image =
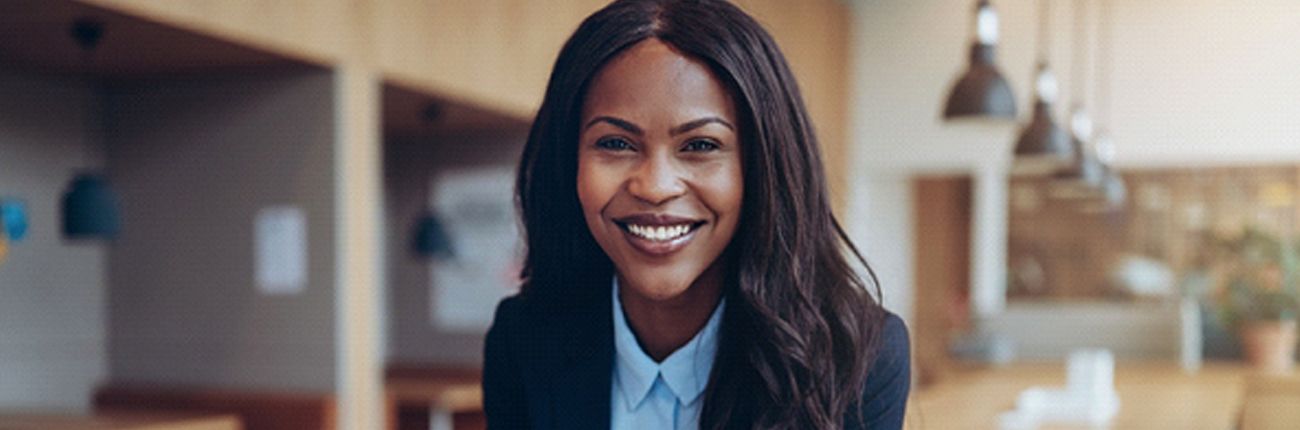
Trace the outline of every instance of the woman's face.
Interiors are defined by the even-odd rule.
[[[605,253],[611,258],[622,280],[625,292],[659,302],[681,297],[706,271],[710,279],[721,280],[720,257],[731,241],[737,226],[743,195],[741,145],[734,102],[722,84],[705,64],[687,57],[655,38],[634,45],[604,66],[590,84],[581,115],[578,157],[577,190],[588,228]]]

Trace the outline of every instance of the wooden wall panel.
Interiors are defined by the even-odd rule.
[[[286,55],[302,60],[323,64],[339,62],[349,56],[349,39],[355,31],[350,16],[356,14],[354,1],[342,0],[167,0],[76,0],[83,3],[115,10],[144,18]]]
[[[443,94],[452,99],[482,104],[528,120],[539,104],[556,55],[564,42],[583,18],[607,3],[603,0],[580,0],[564,2],[542,2],[523,0],[490,0],[470,2],[401,0],[377,3],[377,48],[381,67],[388,79]],[[851,10],[841,2],[831,0],[821,1],[744,0],[736,3],[757,18],[776,38],[796,75],[821,140],[835,205],[841,208],[847,180],[846,149]]]
[[[852,23],[852,10],[842,1],[737,0],[738,4],[763,24],[777,41],[790,64],[797,79],[820,140],[833,201],[838,214],[845,208],[848,176],[848,108],[851,89],[849,78],[851,59],[850,43]]]
[[[483,104],[520,117],[530,117],[540,103],[552,63],[564,41],[585,16],[602,6],[605,2],[590,0],[559,2],[543,2],[523,0],[443,1],[420,0],[398,0],[377,2],[376,46],[380,66],[387,77],[412,86],[429,88],[453,98]]]
[[[288,0],[266,1],[236,0],[77,0],[305,60],[328,65],[352,60],[377,66],[386,80],[436,95],[448,100],[490,109],[521,120],[530,120],[541,100],[552,63],[564,41],[584,17],[608,2],[601,0],[544,1],[526,0]],[[821,140],[835,207],[842,208],[847,180],[847,123],[851,12],[845,3],[835,0],[789,1],[779,0],[740,0],[736,3],[757,18],[774,35],[793,67]]]

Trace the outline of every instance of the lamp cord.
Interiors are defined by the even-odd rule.
[[[1050,5],[1051,0],[1039,0],[1039,6],[1038,10],[1039,14],[1037,52],[1039,66],[1047,64],[1050,44],[1051,44],[1049,27],[1050,21]]]
[[[1072,102],[1075,106],[1086,106],[1088,75],[1087,68],[1089,44],[1086,27],[1087,15],[1087,0],[1075,0],[1072,13],[1073,17],[1073,34],[1071,42],[1072,52],[1072,64],[1071,81],[1073,81]]]
[[[70,34],[81,49],[82,76],[84,83],[88,89],[93,88],[93,76],[94,54],[104,32],[103,25],[96,21],[89,19],[77,19],[73,24],[70,30]],[[87,91],[88,95],[83,112],[83,127],[82,134],[83,153],[81,159],[82,166],[79,168],[88,170],[91,168],[94,149],[90,135],[96,124],[94,117],[96,113],[94,91]]]
[[[1109,0],[1099,0],[1098,11],[1099,19],[1098,26],[1097,81],[1097,117],[1109,126],[1111,119],[1111,84],[1110,80],[1112,63],[1112,30],[1111,26],[1112,16],[1112,6]]]

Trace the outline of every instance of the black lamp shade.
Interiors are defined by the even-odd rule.
[[[414,246],[417,255],[424,257],[443,258],[454,256],[454,251],[449,238],[440,220],[434,214],[426,214],[417,222]]]
[[[1086,145],[1083,141],[1076,139],[1071,139],[1071,144],[1074,148],[1075,160],[1066,167],[1053,175],[1051,185],[1053,197],[1069,199],[1084,199],[1099,196],[1102,192],[1108,169],[1090,151],[1086,150]]]
[[[1123,209],[1127,202],[1127,187],[1121,175],[1113,169],[1103,165],[1105,173],[1100,188],[1084,203],[1083,211],[1090,213],[1112,213]]]
[[[1106,168],[1107,173],[1103,182],[1102,189],[1102,196],[1108,207],[1115,208],[1123,207],[1127,199],[1127,187],[1121,175],[1120,175],[1112,169]]]
[[[63,232],[66,237],[76,239],[113,239],[120,230],[120,221],[116,198],[105,178],[96,174],[79,174],[73,181],[63,199]]]
[[[1034,113],[1030,123],[1023,128],[1014,149],[1014,162],[1011,173],[1018,176],[1047,176],[1067,167],[1075,161],[1076,154],[1071,142],[1071,137],[1065,130],[1058,126],[1052,117],[1050,104],[1040,100],[1035,105]]]
[[[996,68],[994,62],[994,46],[976,43],[971,46],[971,55],[969,67],[953,87],[949,95],[943,115],[946,120],[985,118],[1014,120],[1016,116],[1015,98],[1009,85]]]

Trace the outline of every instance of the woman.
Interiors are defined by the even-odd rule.
[[[520,164],[516,191],[526,235],[527,252],[522,293],[501,302],[487,340],[484,371],[484,408],[491,428],[585,429],[589,428],[712,429],[733,428],[900,429],[909,385],[907,332],[898,318],[883,310],[845,258],[848,251],[866,266],[831,214],[818,146],[792,74],[772,39],[753,19],[725,1],[628,0],[615,2],[586,19],[560,52]]]

